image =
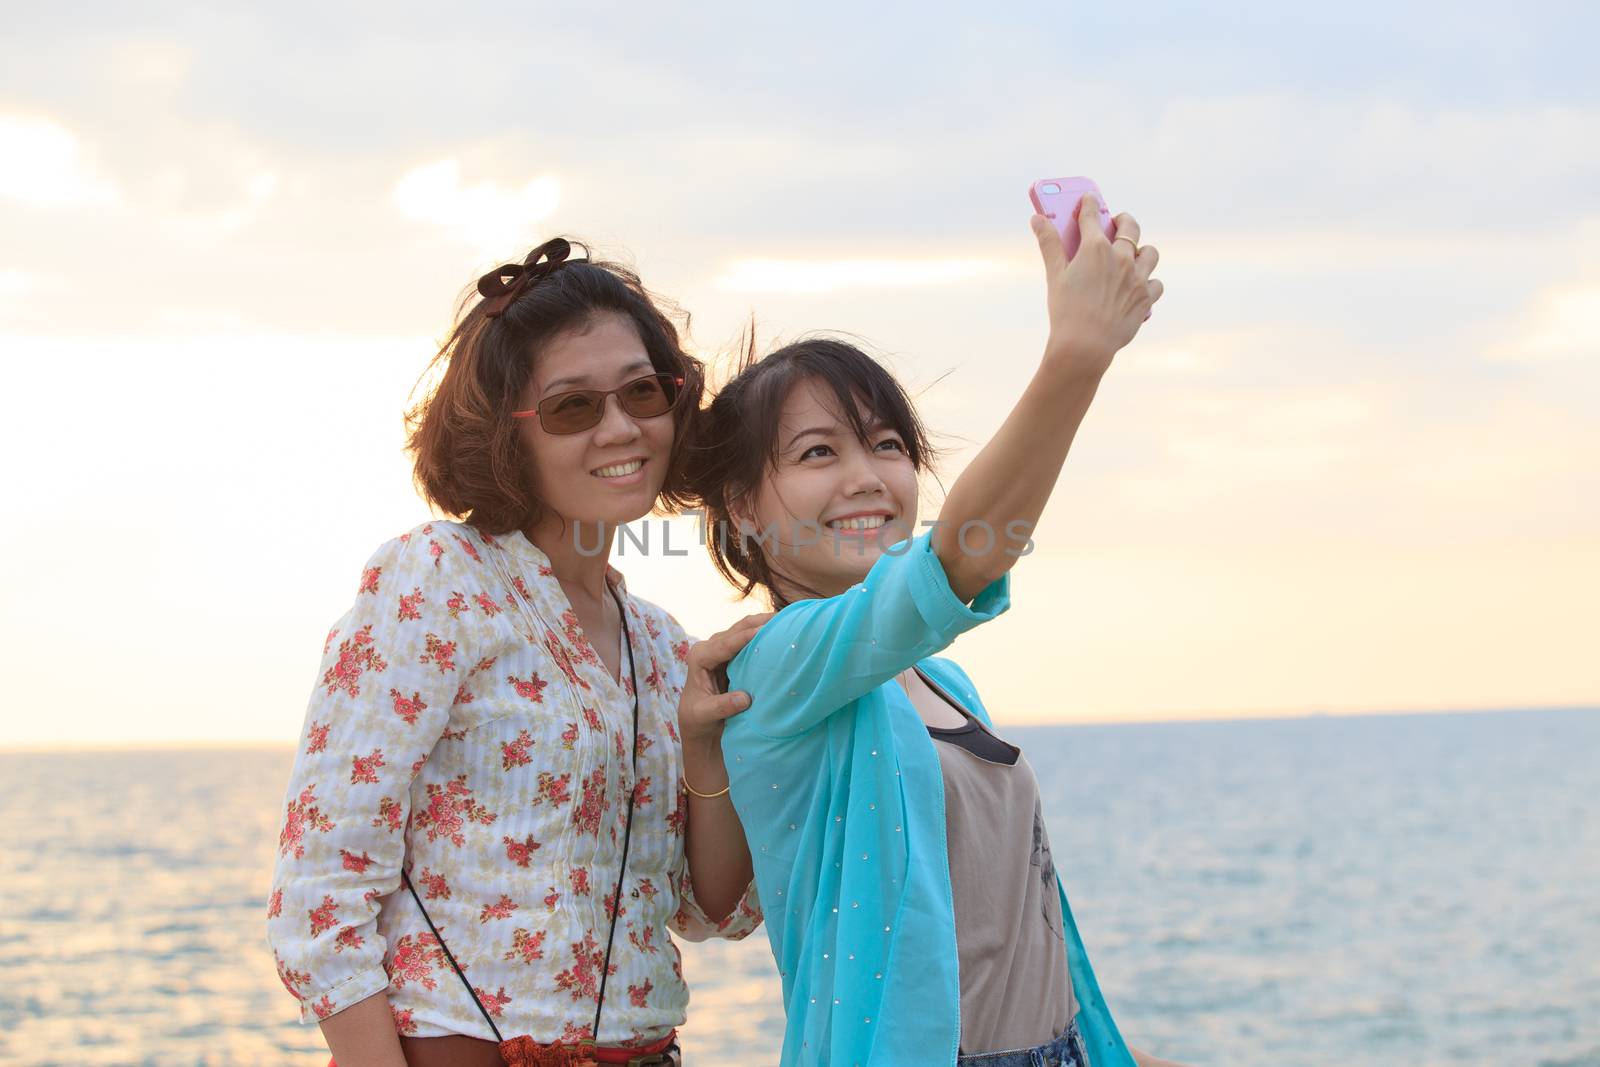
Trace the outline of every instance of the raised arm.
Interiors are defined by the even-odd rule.
[[[1009,608],[1009,577],[1005,575],[985,589],[964,598],[953,592],[940,559],[932,552],[928,532],[913,539],[888,546],[861,583],[834,597],[802,600],[789,605],[764,624],[728,667],[729,688],[750,693],[752,706],[728,724],[730,729],[751,729],[770,737],[797,736],[907,667],[946,648],[961,634]]]
[[[1116,217],[1116,239],[1108,241],[1100,228],[1097,202],[1087,195],[1079,205],[1080,248],[1069,264],[1058,233],[1044,216],[1034,215],[1032,223],[1044,263],[1047,285],[1050,332],[1044,355],[1030,383],[1001,428],[958,478],[948,495],[933,533],[933,547],[958,598],[968,600],[1009,570],[1019,556],[1016,539],[1032,532],[1051,494],[1076,433],[1116,352],[1130,342],[1162,291],[1161,282],[1149,278],[1159,256],[1153,247],[1138,248],[1139,227],[1129,214]]]

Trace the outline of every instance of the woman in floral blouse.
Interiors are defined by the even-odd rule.
[[[614,1049],[666,1063],[688,995],[668,926],[686,938],[743,937],[759,923],[745,841],[727,795],[690,798],[683,777],[710,794],[726,785],[719,748],[721,720],[749,702],[743,694],[718,694],[711,673],[740,648],[763,618],[757,615],[697,646],[663,610],[630,594],[608,559],[616,526],[681,501],[683,446],[701,394],[700,364],[682,351],[673,324],[626,268],[571,256],[560,238],[478,282],[483,299],[464,312],[438,357],[439,385],[410,415],[417,482],[431,504],[462,521],[433,521],[381,546],[362,570],[353,605],[329,633],[288,790],[267,924],[282,982],[321,1027],[340,1066],[501,1063],[497,1040],[521,1038],[529,1062],[566,1062],[568,1045],[606,1062]]]

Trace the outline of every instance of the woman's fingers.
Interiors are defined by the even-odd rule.
[[[734,691],[709,697],[703,704],[703,714],[706,719],[723,721],[747,709],[751,701],[749,694],[743,691]]]
[[[1150,301],[1152,305],[1159,300],[1164,291],[1164,284],[1158,279],[1150,279],[1145,282]]]
[[[731,627],[691,646],[688,655],[689,665],[707,670],[726,663],[736,656],[757,633],[770,614],[766,616],[750,616]]]
[[[1042,258],[1048,275],[1053,275],[1065,268],[1066,262],[1065,250],[1060,235],[1048,218],[1040,214],[1034,214],[1030,220],[1033,231],[1038,242]]]
[[[1114,218],[1113,222],[1115,235],[1114,239],[1126,243],[1125,239],[1131,240],[1136,249],[1141,237],[1140,226],[1132,215],[1127,213],[1121,213]]]
[[[1101,205],[1097,197],[1091,193],[1087,193],[1081,198],[1078,208],[1077,219],[1080,229],[1081,241],[1080,246],[1098,241],[1104,243],[1107,239],[1100,223],[1099,213]]]
[[[1155,246],[1143,246],[1139,250],[1135,260],[1136,267],[1143,278],[1148,279],[1159,262],[1159,252]]]

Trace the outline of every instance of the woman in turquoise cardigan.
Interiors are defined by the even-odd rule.
[[[746,365],[711,404],[690,476],[712,531],[712,559],[735,586],[766,591],[777,611],[727,668],[729,688],[750,693],[750,708],[729,720],[721,743],[728,781],[686,783],[700,797],[730,795],[748,839],[787,1012],[782,1065],[1056,1065],[1119,1067],[1163,1063],[1127,1047],[1103,1001],[1051,860],[1033,775],[1020,751],[997,736],[973,683],[956,663],[937,657],[957,636],[1007,610],[1010,566],[1024,553],[1080,423],[1114,354],[1132,340],[1163,287],[1149,277],[1158,257],[1125,214],[1109,242],[1097,225],[1097,204],[1080,204],[1081,250],[1068,262],[1056,230],[1040,215],[1032,219],[1047,275],[1050,338],[1032,380],[999,431],[955,483],[931,531],[917,533],[918,476],[930,455],[922,427],[897,382],[854,346],[830,339],[803,340]]]

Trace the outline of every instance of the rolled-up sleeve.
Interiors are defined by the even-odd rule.
[[[287,791],[268,909],[267,933],[284,986],[300,1001],[303,1020],[326,1018],[387,988],[385,946],[375,923],[382,901],[400,886],[412,781],[445,729],[458,684],[457,660],[472,663],[464,629],[436,591],[448,587],[450,563],[428,539],[415,533],[382,546],[363,569],[354,604],[329,633]]]
[[[719,922],[711,920],[696,901],[686,862],[681,865],[675,878],[679,907],[671,922],[672,931],[689,941],[700,942],[715,938],[730,940],[741,940],[759,927],[762,921],[762,913],[754,879],[750,883],[731,913]]]
[[[931,532],[888,547],[861,583],[834,597],[798,601],[774,615],[729,665],[730,688],[749,691],[753,705],[739,716],[739,726],[774,738],[798,735],[927,656],[940,652],[964,632],[1003,613],[1009,606],[1009,574],[1003,575],[965,604],[952,590],[942,563],[932,549]]]

